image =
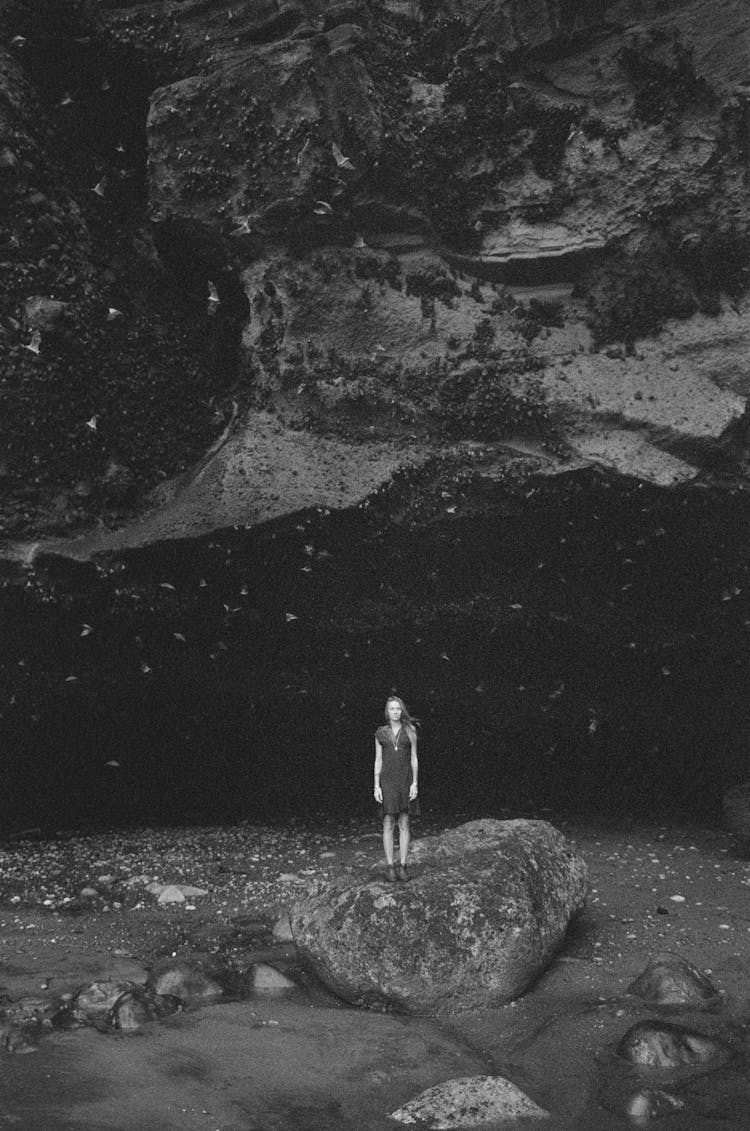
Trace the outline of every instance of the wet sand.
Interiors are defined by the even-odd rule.
[[[497,1072],[511,1079],[551,1112],[550,1128],[604,1131],[630,1125],[617,1108],[644,1078],[614,1057],[614,1046],[634,1021],[656,1014],[625,992],[654,953],[673,950],[706,972],[723,997],[717,1014],[684,1019],[732,1035],[741,1055],[721,1071],[662,1074],[644,1083],[681,1090],[687,1109],[669,1118],[669,1129],[746,1128],[750,1088],[745,1082],[744,1023],[750,1013],[750,864],[723,830],[685,825],[593,825],[554,819],[588,862],[592,881],[589,903],[557,958],[531,991],[516,1003],[429,1020],[353,1010],[301,988],[282,998],[249,992],[244,999],[193,1008],[134,1034],[79,1030],[43,1036],[33,1056],[2,1054],[3,1086],[0,1108],[3,1124],[22,1129],[165,1129],[385,1131],[388,1113],[429,1085],[460,1075]],[[147,967],[164,955],[232,958],[238,970],[268,938],[267,930],[309,877],[349,862],[378,868],[381,848],[373,825],[353,822],[338,826],[133,830],[44,842],[29,841],[0,848],[0,993],[13,1001],[29,996],[48,1002],[97,978],[145,980]],[[195,884],[209,893],[180,905],[158,906],[142,880]],[[87,883],[97,896],[79,897]],[[426,822],[421,834],[437,831]]]

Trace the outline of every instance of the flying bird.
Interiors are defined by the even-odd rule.
[[[41,344],[41,333],[39,330],[35,330],[32,334],[30,341],[28,343],[24,343],[24,347],[36,355],[39,355]]]
[[[349,158],[343,154],[341,150],[337,144],[333,141],[332,146],[332,151],[337,167],[349,170],[354,171],[354,166]]]
[[[367,247],[367,245],[364,239],[361,235],[356,235],[354,242],[353,247],[359,249],[363,249]]]
[[[112,321],[118,318],[124,317],[123,312],[118,309],[113,307],[108,307],[108,321]]]
[[[97,431],[97,423],[98,419],[97,415],[93,415],[90,419],[85,422],[85,426],[92,432]]]
[[[20,35],[16,35],[10,40],[11,46],[22,47],[26,45],[27,41],[25,37]]]
[[[217,288],[213,282],[209,280],[208,282],[209,298],[208,297],[209,304],[219,304],[221,300],[220,300]]]
[[[108,179],[106,175],[93,187],[92,191],[100,197],[104,197],[108,183]]]
[[[333,208],[326,201],[320,200],[316,200],[314,203],[315,206],[313,210],[316,215],[329,216],[333,214]]]
[[[62,107],[72,104],[74,100],[67,91],[62,99],[59,104]]]
[[[249,221],[249,217],[244,217],[238,227],[231,231],[230,236],[236,237],[252,233],[252,228]]]

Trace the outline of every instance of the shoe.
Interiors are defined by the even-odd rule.
[[[407,867],[405,864],[400,864],[398,870],[397,879],[402,882],[407,882],[409,879],[409,875]]]
[[[397,876],[396,869],[394,865],[389,865],[387,869],[387,879],[391,882],[396,882]]]

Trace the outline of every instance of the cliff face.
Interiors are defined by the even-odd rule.
[[[591,461],[668,486],[707,470],[743,476],[748,306],[750,95],[746,71],[750,18],[741,0],[632,3],[507,2],[494,4],[184,2],[27,4],[6,0],[0,5],[0,189],[7,203],[0,298],[7,531],[73,529],[96,514],[121,523],[150,486],[190,465],[223,429],[235,400],[233,443],[250,451],[272,414],[295,461],[295,436],[320,431],[357,449],[362,470],[371,462],[370,444],[394,439],[416,459],[480,442],[485,475],[495,476],[519,445],[547,470]],[[228,460],[218,478],[240,521],[268,472],[234,474]],[[344,505],[372,489],[372,477],[352,472]],[[277,513],[296,509],[280,492]]]
[[[0,429],[4,552],[34,568],[3,565],[0,738],[8,759],[3,822],[89,819],[94,796],[99,820],[206,817],[207,797],[218,815],[330,804],[330,780],[346,781],[367,805],[371,726],[392,688],[424,711],[431,802],[456,805],[456,758],[471,757],[470,805],[715,806],[721,785],[746,773],[748,579],[745,408],[747,394],[750,95],[746,71],[750,18],[741,0],[609,3],[274,3],[191,0],[142,4],[0,0]],[[319,758],[310,758],[310,734],[335,734]]]

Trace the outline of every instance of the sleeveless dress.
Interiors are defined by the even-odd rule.
[[[412,781],[411,760],[411,744],[405,727],[401,727],[395,744],[390,724],[379,727],[375,736],[382,749],[382,767],[380,781],[383,798],[381,809],[382,815],[397,815],[401,813],[407,813],[415,816],[419,814],[419,800],[409,802],[409,792]]]

